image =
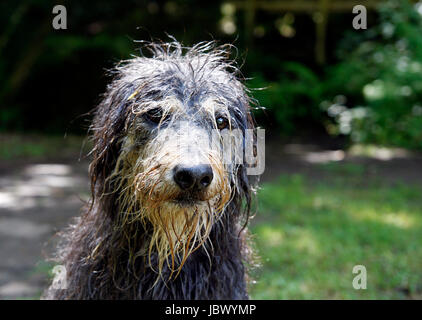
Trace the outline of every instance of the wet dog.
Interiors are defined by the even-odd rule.
[[[218,47],[211,43],[202,43],[187,49],[176,41],[169,43],[147,43],[151,55],[138,57],[120,63],[114,70],[114,77],[95,113],[91,129],[93,142],[92,159],[90,166],[92,197],[80,218],[64,234],[56,259],[65,269],[65,288],[58,289],[51,285],[44,297],[52,299],[247,299],[247,267],[251,254],[247,241],[246,225],[250,214],[253,188],[247,173],[243,151],[247,143],[247,132],[254,128],[250,111],[251,99],[234,63],[228,59],[229,46]]]

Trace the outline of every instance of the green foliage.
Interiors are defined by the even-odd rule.
[[[389,1],[379,9],[380,24],[362,33],[355,32],[346,36],[340,47],[339,54],[341,62],[327,70],[326,87],[327,96],[338,96],[320,104],[334,120],[337,126],[330,132],[350,135],[354,142],[374,143],[399,146],[418,149],[422,149],[422,107],[420,102],[422,97],[422,32],[422,18],[412,5],[405,1]]]
[[[21,114],[19,110],[15,108],[3,108],[1,109],[0,110],[0,132],[12,129],[12,126],[9,124],[13,124],[16,126],[15,127],[20,125],[20,121],[19,121]]]
[[[422,36],[422,18],[416,7],[406,1],[390,0],[379,7],[379,21],[368,30],[352,31],[346,34],[338,49],[339,62],[326,68],[325,72],[320,77],[304,65],[297,62],[284,63],[278,72],[281,76],[275,81],[268,81],[259,73],[250,83],[250,87],[266,87],[266,90],[254,92],[257,99],[268,111],[269,118],[274,119],[283,134],[298,134],[298,125],[311,122],[324,124],[329,134],[350,136],[352,143],[372,143],[416,149],[422,149]]]
[[[244,33],[241,9],[235,14],[237,31],[231,36],[221,31],[221,2],[205,2],[199,5],[194,1],[147,2],[131,1],[124,3],[109,1],[73,1],[69,13],[69,30],[59,31],[51,29],[51,8],[55,3],[50,0],[43,1],[5,2],[0,4],[0,97],[0,132],[22,130],[39,130],[63,133],[63,128],[69,126],[69,130],[80,130],[82,120],[73,120],[91,109],[98,101],[99,93],[104,91],[108,79],[103,76],[105,69],[111,68],[114,63],[136,53],[140,46],[131,39],[165,38],[164,31],[168,32],[187,45],[209,38],[210,33],[223,42],[235,42],[241,56],[250,48],[243,71],[252,78],[247,85],[251,88],[268,88],[252,92],[261,105],[266,108],[265,113],[257,110],[258,123],[275,125],[280,132],[286,135],[298,135],[304,129],[325,126],[329,134],[350,136],[353,142],[372,143],[422,149],[422,19],[415,7],[406,0],[388,0],[379,7],[378,21],[370,18],[367,30],[353,30],[344,36],[338,48],[338,63],[318,72],[311,68],[313,53],[313,33],[302,32],[310,21],[300,15],[296,16],[295,27],[298,31],[294,38],[282,38],[269,15],[267,22],[256,20],[257,27],[263,28],[265,35],[255,37],[253,48],[233,39],[243,39]],[[337,38],[343,30],[351,30],[350,22],[337,19],[335,25],[338,32],[327,31]]]
[[[261,74],[255,75],[249,83],[249,87],[254,88],[261,88],[265,90],[257,90],[253,92],[254,96],[259,102],[259,104],[269,111],[269,113],[275,116],[275,120],[278,125],[281,132],[287,134],[292,134],[296,133],[295,123],[304,119],[311,120],[315,120],[320,117],[321,111],[316,107],[321,100],[322,90],[321,82],[311,69],[300,63],[296,62],[287,62],[282,65],[280,73],[281,75],[278,81],[268,83]]]
[[[390,186],[367,180],[363,172],[357,167],[348,167],[342,170],[337,163],[331,179],[317,183],[309,181],[300,175],[282,176],[277,182],[264,184],[259,192],[259,214],[253,222],[252,232],[261,258],[262,268],[254,276],[256,283],[251,286],[251,297],[255,299],[387,299],[420,298],[422,291],[422,276],[420,272],[422,257],[422,252],[419,247],[422,240],[422,201],[420,189],[402,185]],[[355,265],[365,265],[368,275],[367,290],[355,290],[352,285],[353,275],[352,270]]]

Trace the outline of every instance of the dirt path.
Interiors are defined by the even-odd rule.
[[[0,166],[0,299],[9,298],[25,298],[38,297],[46,283],[46,272],[48,267],[44,261],[48,253],[48,244],[54,242],[54,234],[69,223],[70,218],[78,214],[82,203],[81,198],[87,198],[88,185],[87,174],[87,163],[67,162],[39,162],[33,163],[24,161],[16,164],[4,163]]]
[[[87,199],[89,187],[87,173],[88,162],[77,162],[74,157],[69,160],[29,161],[25,160],[0,162],[0,299],[29,298],[38,298],[46,284],[46,272],[48,268],[44,261],[54,243],[54,234],[68,224],[73,216],[78,215],[83,199]],[[367,178],[379,178],[388,183],[398,182],[422,185],[422,157],[418,155],[411,155],[400,153],[394,155],[382,152],[374,157],[366,157],[349,155],[337,150],[329,150],[310,144],[293,144],[281,145],[276,142],[267,142],[266,151],[266,169],[261,181],[270,181],[282,174],[303,174],[310,179],[321,180],[328,176],[339,174],[339,170],[329,170],[323,165],[328,162],[342,165],[353,164],[352,170],[357,170]]]

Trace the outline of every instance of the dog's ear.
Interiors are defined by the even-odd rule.
[[[109,86],[101,102],[95,110],[94,118],[90,129],[94,147],[91,153],[93,158],[90,165],[91,186],[92,196],[100,195],[109,191],[105,181],[114,169],[119,155],[122,141],[122,137],[126,136],[127,126],[131,119],[128,119],[133,116],[130,110],[130,103],[129,98],[135,90],[134,85],[124,83],[120,80],[115,80]],[[104,190],[98,190],[97,186],[101,186]]]
[[[238,178],[238,183],[241,189],[241,196],[245,204],[244,209],[244,215],[246,216],[247,220],[251,214],[252,206],[252,202],[254,194],[253,190],[254,190],[257,185],[259,181],[259,176],[252,176],[248,175],[247,167],[257,165],[250,163],[247,159],[246,152],[252,152],[253,158],[257,158],[257,135],[255,129],[256,125],[250,104],[249,96],[247,98],[247,102],[245,105],[245,115],[244,117],[245,121],[244,144],[244,148],[248,148],[252,147],[252,150],[248,151],[244,150],[244,155],[243,164],[239,167]],[[251,139],[253,140],[251,144],[247,143],[246,139]]]

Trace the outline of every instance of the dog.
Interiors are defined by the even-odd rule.
[[[150,42],[143,45],[149,50],[149,56],[142,55],[120,63],[112,70],[113,79],[95,113],[90,129],[93,142],[92,161],[89,168],[92,196],[79,218],[63,234],[55,260],[62,265],[65,272],[65,288],[58,288],[52,285],[45,291],[45,299],[248,299],[248,269],[253,263],[253,254],[249,244],[247,226],[251,213],[251,205],[256,184],[248,174],[245,158],[237,149],[249,145],[256,149],[246,138],[255,127],[250,107],[255,104],[234,61],[229,60],[231,45],[218,46],[213,42],[204,42],[192,47],[184,47],[175,40],[167,43]],[[237,145],[231,143],[232,132],[236,132]]]

